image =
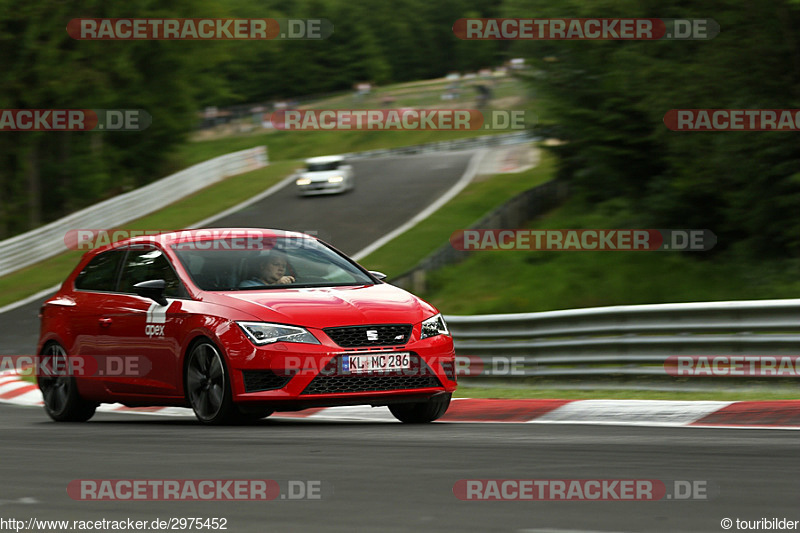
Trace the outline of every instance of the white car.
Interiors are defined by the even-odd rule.
[[[354,174],[351,165],[347,164],[344,156],[335,155],[310,158],[306,160],[306,167],[300,170],[295,181],[299,195],[332,194],[345,192],[354,188]]]

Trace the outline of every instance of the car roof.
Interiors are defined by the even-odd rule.
[[[341,162],[345,160],[345,157],[342,155],[331,155],[327,156],[322,156],[306,159],[306,164],[324,164],[328,163]]]

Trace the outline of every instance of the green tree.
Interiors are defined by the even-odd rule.
[[[219,12],[212,2],[130,0],[123,5],[96,0],[79,1],[43,0],[34,3],[23,0],[3,0],[3,18],[0,23],[0,67],[5,75],[0,81],[0,101],[4,109],[144,109],[152,115],[153,123],[148,130],[133,133],[75,132],[31,132],[5,133],[0,139],[4,162],[0,171],[0,186],[4,200],[0,209],[0,237],[26,230],[131,187],[146,183],[163,176],[164,166],[172,148],[181,142],[196,123],[199,97],[219,89],[214,76],[214,66],[225,58],[212,43],[177,41],[78,41],[69,37],[65,30],[69,19],[81,17],[125,17],[132,12],[141,17],[179,17],[188,12],[217,17]]]
[[[672,132],[663,125],[664,114],[671,109],[702,108],[797,108],[800,48],[793,29],[800,19],[797,3],[775,0],[745,6],[732,0],[706,1],[677,5],[655,0],[602,1],[589,4],[575,1],[554,5],[541,1],[507,0],[505,11],[516,16],[557,17],[630,17],[703,18],[711,16],[721,25],[721,33],[711,41],[544,41],[518,42],[513,50],[526,56],[532,66],[531,85],[542,96],[540,104],[553,119],[553,132],[568,143],[556,148],[562,160],[560,175],[572,181],[575,191],[590,204],[614,198],[624,200],[640,215],[637,222],[654,227],[688,227],[712,229],[720,239],[717,250],[734,249],[751,260],[768,254],[783,257],[800,255],[800,188],[798,184],[800,161],[796,140],[786,133],[698,132]]]

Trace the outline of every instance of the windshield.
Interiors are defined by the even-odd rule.
[[[235,240],[223,239],[179,243],[171,246],[196,285],[203,290],[212,291],[265,290],[295,288],[374,284],[374,280],[354,263],[323,244],[313,239],[271,238],[267,241],[245,241],[245,246]]]
[[[336,161],[335,162],[319,163],[312,163],[307,165],[307,172],[313,172],[330,171],[337,170],[340,166],[342,162]]]

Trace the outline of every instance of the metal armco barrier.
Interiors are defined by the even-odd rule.
[[[66,251],[64,237],[68,231],[76,229],[111,229],[161,209],[206,187],[231,176],[262,168],[268,164],[266,147],[262,146],[225,155],[200,163],[140,188],[99,203],[31,231],[0,242],[0,277]]]
[[[552,376],[594,377],[629,376],[668,376],[664,364],[669,356],[705,356],[726,355],[783,356],[800,355],[800,299],[716,302],[618,306],[533,313],[445,317],[455,341],[456,351],[462,365],[478,362],[482,368],[477,377]]]

